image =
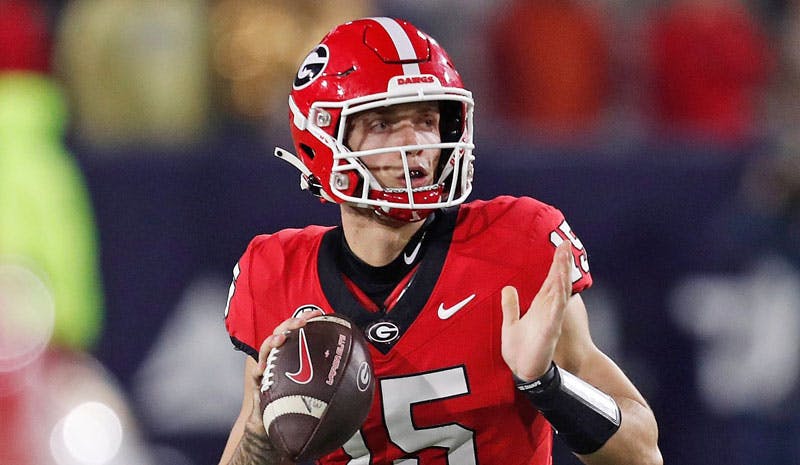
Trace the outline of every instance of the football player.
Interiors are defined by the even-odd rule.
[[[280,463],[287,461],[271,445],[261,422],[258,389],[268,352],[285,341],[285,331],[302,327],[310,316],[335,312],[351,316],[370,342],[377,388],[370,414],[357,434],[336,451],[318,460],[322,464],[377,464],[412,463],[431,465],[551,464],[553,429],[586,464],[661,464],[656,421],[645,400],[618,366],[593,344],[580,292],[592,284],[585,248],[558,209],[530,198],[505,197],[464,203],[471,190],[473,173],[473,100],[445,51],[434,39],[407,22],[388,18],[369,18],[349,22],[333,29],[300,65],[289,99],[289,122],[294,142],[294,154],[280,148],[274,153],[301,171],[301,186],[325,201],[341,205],[340,227],[311,226],[255,237],[236,265],[226,310],[226,327],[235,346],[247,354],[244,400],[221,460],[221,464]]]

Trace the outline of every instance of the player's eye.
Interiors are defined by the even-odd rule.
[[[389,128],[389,124],[386,120],[382,119],[375,119],[370,122],[368,127],[371,131],[376,132],[381,132],[386,130]]]
[[[438,127],[438,115],[432,112],[425,112],[419,116],[419,122],[424,126],[428,128]]]

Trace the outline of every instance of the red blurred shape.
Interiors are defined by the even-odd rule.
[[[9,70],[48,72],[50,68],[50,55],[51,45],[47,19],[42,3],[31,0],[0,0],[0,71]]]

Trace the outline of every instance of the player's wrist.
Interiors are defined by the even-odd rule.
[[[519,376],[516,374],[512,374],[513,379],[518,389],[522,391],[529,391],[533,390],[540,391],[552,384],[557,374],[557,369],[555,364],[552,360],[546,371],[538,377],[533,377],[529,379],[523,376]]]
[[[266,438],[267,434],[266,431],[260,418],[249,418],[245,425],[245,430],[251,432],[252,434],[265,436]]]
[[[578,454],[589,454],[599,449],[616,433],[621,423],[621,411],[612,397],[565,370],[561,369],[553,362],[545,374],[533,381],[524,381],[514,377],[516,388],[525,394],[534,406],[541,412],[571,449]]]
[[[270,441],[263,427],[259,427],[248,422],[245,426],[242,436],[232,459],[229,463],[231,465],[259,464],[266,465],[276,465],[286,463],[286,456],[276,449]]]

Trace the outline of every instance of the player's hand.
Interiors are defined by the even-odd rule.
[[[516,377],[528,381],[538,378],[547,371],[553,358],[556,346],[560,337],[566,306],[572,292],[570,273],[570,261],[573,260],[570,241],[564,241],[556,250],[550,270],[539,291],[534,298],[526,314],[520,319],[519,297],[516,288],[507,285],[502,291],[503,322],[502,327],[502,356]]]
[[[305,312],[294,318],[290,318],[284,321],[275,328],[272,334],[263,341],[259,351],[258,363],[251,373],[251,392],[253,392],[253,408],[249,419],[247,427],[266,435],[263,425],[262,418],[262,409],[260,403],[260,385],[267,363],[267,359],[271,350],[284,344],[287,332],[304,327],[308,319],[322,315],[321,311],[316,310],[311,312]]]

